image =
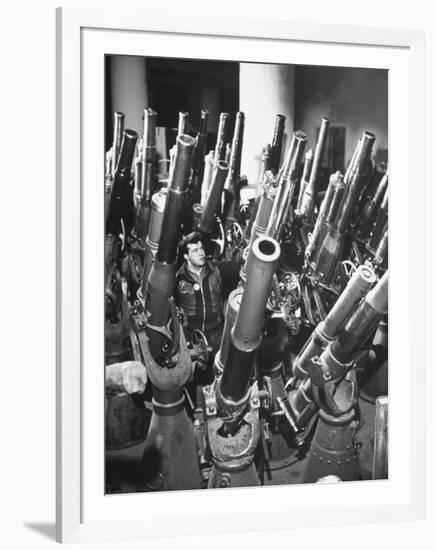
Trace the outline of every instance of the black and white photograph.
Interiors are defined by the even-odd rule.
[[[105,56],[105,167],[104,196],[105,218],[105,494],[320,483],[388,479],[388,71],[383,69],[110,55]]]

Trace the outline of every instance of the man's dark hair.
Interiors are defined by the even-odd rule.
[[[197,244],[198,242],[202,242],[202,236],[200,232],[196,231],[189,234],[185,236],[181,242],[180,250],[182,257],[182,259],[186,253],[187,255],[188,251],[188,245],[191,244]]]

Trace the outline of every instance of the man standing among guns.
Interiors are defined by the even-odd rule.
[[[224,321],[223,302],[232,289],[236,287],[239,277],[239,262],[223,262],[216,264],[207,260],[200,232],[194,232],[187,235],[181,242],[181,255],[184,261],[177,273],[176,301],[178,306],[183,310],[185,334],[188,340],[191,340],[196,330],[200,330],[205,336],[212,351],[211,358],[205,371],[198,373],[195,382],[201,385],[211,384],[214,378],[213,359],[220,345]]]

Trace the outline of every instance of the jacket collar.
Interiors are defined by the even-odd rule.
[[[177,279],[182,278],[188,280],[193,283],[199,282],[193,276],[192,272],[188,269],[188,266],[186,261],[184,261],[184,262],[178,271],[176,275]],[[212,271],[212,267],[209,261],[206,261],[204,268],[204,275],[203,279],[208,276],[211,272]]]

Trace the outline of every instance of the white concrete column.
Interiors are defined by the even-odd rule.
[[[210,87],[200,87],[200,109],[206,109],[209,111],[208,128],[208,132],[217,132],[220,113],[219,104],[219,89]]]
[[[261,166],[262,149],[272,141],[274,131],[276,115],[281,114],[286,116],[284,142],[282,155],[290,144],[290,137],[294,129],[294,65],[257,64],[253,63],[240,63],[240,110],[245,113],[245,127],[241,169],[241,174],[247,176],[249,184],[257,185]]]
[[[112,56],[110,59],[110,79],[112,99],[112,108],[113,112],[118,111],[122,112],[126,115],[124,128],[135,130],[141,138],[143,131],[143,110],[148,107],[147,79],[146,78],[146,61],[144,57],[132,56],[123,56]]]

